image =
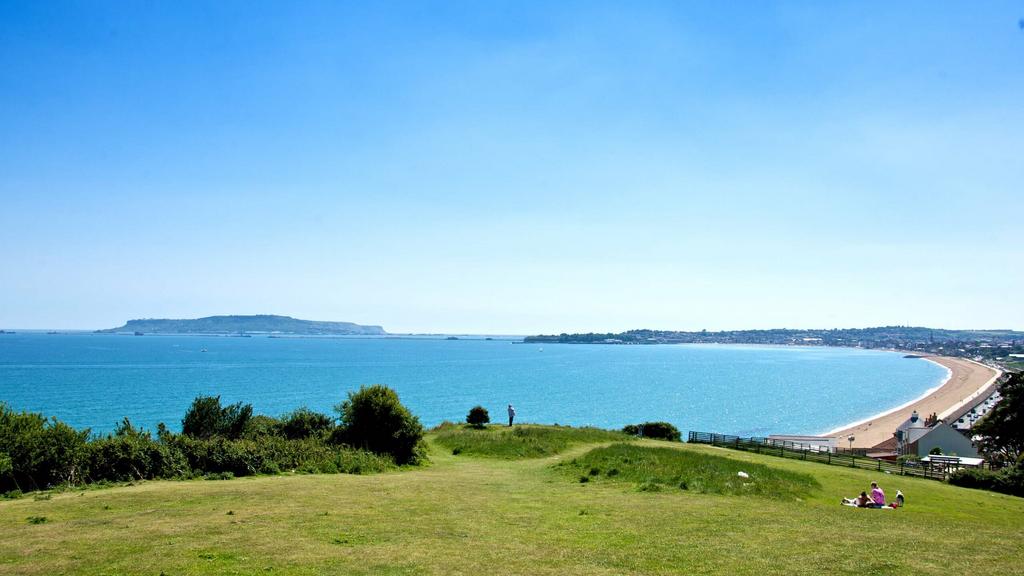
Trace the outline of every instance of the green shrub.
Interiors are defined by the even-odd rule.
[[[0,475],[0,492],[15,490],[34,490],[61,484],[77,484],[83,481],[83,466],[86,460],[86,445],[90,430],[78,431],[54,418],[48,419],[39,413],[15,412],[6,405],[0,402],[0,443],[9,461],[9,472]]]
[[[247,424],[242,437],[246,439],[254,440],[266,436],[280,435],[281,420],[273,417],[264,415],[253,415]]]
[[[996,471],[974,468],[963,468],[956,471],[948,478],[950,484],[963,487],[988,490],[1018,496],[1024,496],[1024,469],[1018,466],[1013,466]]]
[[[301,439],[325,436],[334,426],[333,419],[324,414],[302,407],[282,417],[278,426],[281,435],[289,439]]]
[[[394,390],[382,385],[372,385],[349,393],[348,399],[336,407],[342,424],[332,435],[332,441],[379,454],[389,454],[399,465],[416,463],[424,457],[422,442],[423,428],[418,419],[403,406]]]
[[[187,476],[189,472],[188,464],[182,453],[171,446],[153,439],[149,433],[133,428],[127,418],[113,435],[91,441],[87,446],[87,474],[90,481],[123,481]]]
[[[233,439],[240,438],[245,430],[253,412],[251,404],[236,403],[222,408],[220,401],[220,396],[197,396],[182,420],[183,434],[195,438],[206,439],[218,436]]]
[[[961,468],[951,474],[948,480],[950,484],[963,487],[990,490],[994,488],[996,481],[996,477],[1000,474],[994,471],[976,468]]]
[[[78,431],[54,419],[27,412],[16,413],[0,402],[0,493],[11,499],[25,491],[44,489],[61,484],[125,482],[162,478],[181,478],[201,476],[223,478],[256,474],[275,474],[288,470],[328,473],[371,473],[395,468],[395,461],[390,453],[373,453],[363,449],[330,444],[326,434],[333,424],[327,416],[301,408],[280,421],[266,417],[252,417],[250,407],[237,404],[221,409],[218,397],[196,398],[185,419],[190,434],[174,434],[160,423],[155,440],[150,432],[135,428],[126,417],[110,435],[89,439],[89,430]],[[400,441],[414,440],[412,448],[403,453],[406,464],[423,458],[422,431],[417,420],[406,411],[400,420],[404,425],[394,439]]]
[[[483,407],[478,405],[470,409],[466,419],[468,424],[477,428],[483,428],[490,420],[488,411]]]
[[[235,476],[246,476],[256,474],[273,474],[285,470],[295,469],[305,462],[324,458],[331,452],[330,448],[322,443],[303,441],[290,441],[282,438],[270,436],[252,440],[230,440],[225,438],[195,439],[183,435],[175,438],[173,444],[183,455],[192,471],[197,474],[230,472]]]
[[[673,425],[666,422],[645,422],[645,423],[634,425],[628,425],[623,428],[623,433],[633,436],[638,436],[655,439],[662,439],[672,441],[681,441],[681,432]]]

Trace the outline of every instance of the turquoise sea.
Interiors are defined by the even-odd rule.
[[[946,369],[921,359],[906,359],[897,353],[838,348],[699,345],[540,345],[502,340],[296,338],[17,333],[0,335],[0,400],[16,409],[42,412],[77,426],[108,433],[124,416],[151,430],[160,421],[177,430],[184,411],[197,394],[219,394],[225,402],[251,402],[256,412],[275,416],[301,406],[328,412],[361,384],[384,383],[396,389],[404,403],[429,427],[446,420],[461,421],[470,407],[480,404],[489,409],[493,420],[502,421],[507,403],[513,403],[520,421],[610,427],[647,420],[666,420],[685,430],[712,431],[731,434],[818,433],[865,418],[918,397],[944,380]]]

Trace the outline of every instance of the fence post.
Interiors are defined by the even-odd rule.
[[[828,464],[831,464],[831,449],[829,449],[828,453],[827,451],[828,457]]]

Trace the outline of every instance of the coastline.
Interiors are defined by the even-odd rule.
[[[822,436],[838,438],[838,445],[846,445],[846,439],[851,433],[855,437],[853,448],[870,448],[892,437],[894,430],[916,410],[923,418],[933,413],[943,416],[950,413],[988,388],[1001,376],[1002,372],[972,360],[941,356],[921,356],[921,359],[935,363],[947,369],[948,375],[944,382],[938,386],[930,389],[914,400],[859,421],[844,425],[822,434]]]

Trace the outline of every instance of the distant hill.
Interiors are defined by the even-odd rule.
[[[276,315],[232,315],[228,316],[213,316],[195,319],[130,319],[124,326],[96,331],[103,333],[131,333],[135,332],[161,334],[227,334],[250,333],[272,333],[302,335],[383,335],[387,334],[381,326],[363,325],[347,322],[309,321]]]

